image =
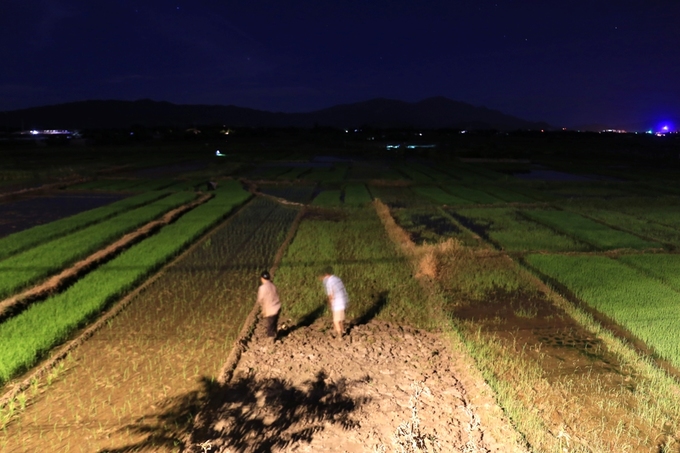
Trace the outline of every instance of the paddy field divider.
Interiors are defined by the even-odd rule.
[[[233,347],[219,373],[217,379],[218,383],[222,385],[230,381],[242,354],[247,348],[248,343],[254,333],[260,310],[259,304],[255,302],[241,329]],[[270,270],[270,274],[274,276],[284,255],[285,251],[294,238],[299,225],[307,209],[303,206],[294,220],[285,239],[275,255],[272,268]],[[268,198],[272,198],[276,199],[276,197],[265,196]]]
[[[109,221],[93,225],[70,234],[45,243],[0,261],[0,297],[5,298],[57,272],[114,241],[123,235],[196,198],[196,193],[177,193],[152,203],[132,210],[119,215]]]
[[[35,226],[29,229],[14,233],[0,239],[0,259],[4,259],[10,256],[24,251],[30,248],[111,218],[124,212],[158,200],[169,195],[170,192],[152,191],[126,198],[113,203],[83,212],[42,225]]]
[[[206,194],[194,201],[181,206],[168,212],[159,219],[150,222],[132,232],[125,235],[115,242],[83,259],[72,266],[53,276],[43,283],[4,300],[0,301],[0,323],[9,311],[28,304],[37,298],[56,292],[68,282],[80,276],[98,264],[137,242],[152,234],[160,228],[170,223],[186,212],[208,201],[213,195]]]
[[[157,273],[141,285],[139,283],[170,260],[174,263],[190,251],[192,247],[179,254],[184,248],[201,237],[205,237],[207,232],[248,200],[251,196],[236,183],[217,190],[214,198],[189,212],[150,238],[132,247],[78,281],[66,291],[38,304],[33,305],[17,316],[0,325],[0,344],[17,345],[13,339],[26,337],[26,332],[31,331],[33,336],[43,338],[41,345],[23,345],[24,351],[0,351],[5,356],[0,359],[0,382],[6,383],[12,375],[24,368],[28,368],[46,352],[69,335],[90,317],[99,313],[108,303],[125,294],[124,298],[117,303],[103,316],[74,339],[60,348],[42,365],[29,376],[11,387],[0,399],[0,409],[6,405],[46,373],[127,306],[137,294],[158,278],[161,273]],[[80,309],[80,314],[69,319],[60,320],[60,326],[51,326],[52,336],[49,338],[35,326],[45,329],[40,320],[55,318],[50,310],[63,314],[68,301]],[[112,280],[111,273],[119,277],[114,287],[108,283]],[[76,304],[89,301],[89,306],[80,307]],[[96,290],[102,294],[93,294]]]

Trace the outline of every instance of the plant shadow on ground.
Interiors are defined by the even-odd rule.
[[[120,429],[144,437],[142,441],[119,448],[101,450],[100,453],[125,453],[149,451],[158,451],[159,447],[165,447],[173,451],[179,447],[183,451],[201,453],[209,446],[211,451],[252,452],[270,452],[298,443],[308,443],[329,424],[336,424],[347,430],[356,428],[358,424],[350,415],[360,406],[367,402],[367,398],[353,399],[347,395],[347,390],[353,383],[346,380],[330,381],[324,371],[320,371],[315,378],[298,387],[278,378],[257,379],[253,375],[241,376],[224,385],[207,378],[202,379],[202,390],[169,399],[160,405],[160,410],[143,417]]]

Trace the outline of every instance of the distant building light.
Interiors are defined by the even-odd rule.
[[[389,150],[395,149],[399,149],[401,146],[400,144],[392,145],[393,144],[388,144],[387,146],[386,144],[386,149]]]
[[[39,133],[39,131],[35,130],[31,130],[30,133],[32,135],[38,135]]]

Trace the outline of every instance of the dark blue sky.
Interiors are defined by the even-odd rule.
[[[617,1],[483,0],[413,1],[363,0],[329,1],[323,0],[286,2],[263,0],[220,1],[156,0],[2,0],[0,7],[0,111],[87,99],[150,99],[182,103],[228,104],[284,112],[306,111],[378,97],[415,101],[438,95],[499,110],[530,120],[543,120],[557,126],[574,126],[596,122],[619,125],[680,118],[680,3],[676,0]]]

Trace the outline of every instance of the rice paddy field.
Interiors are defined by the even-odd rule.
[[[553,165],[552,171],[579,176],[572,181],[526,180],[506,171],[512,164],[382,155],[320,160],[295,153],[253,161],[246,152],[224,159],[178,155],[127,167],[116,160],[56,166],[49,176],[62,182],[37,191],[35,174],[19,166],[3,168],[0,207],[8,234],[0,238],[0,450],[10,452],[60,451],[79,452],[208,451],[208,445],[190,445],[197,413],[206,405],[232,351],[248,346],[243,333],[251,332],[259,272],[271,268],[283,302],[281,321],[290,332],[330,317],[317,276],[328,265],[343,279],[351,300],[347,313],[349,326],[364,326],[377,319],[387,326],[395,344],[400,344],[400,326],[427,331],[443,339],[453,355],[466,357],[515,431],[523,452],[680,452],[680,192],[668,172],[640,175],[617,169],[618,178],[593,179],[597,167]],[[172,221],[153,228],[123,248],[42,292],[40,288],[69,268],[181,206],[186,209]],[[81,210],[60,209],[53,199],[87,195],[101,198]],[[54,213],[35,213],[35,202]],[[28,289],[35,290],[27,300],[19,296]]]

